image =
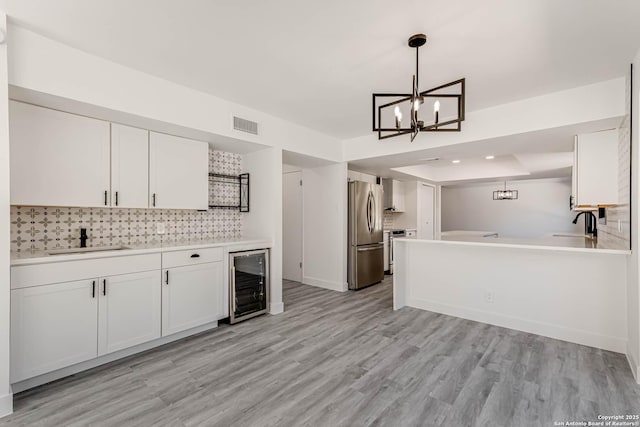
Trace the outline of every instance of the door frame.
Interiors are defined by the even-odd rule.
[[[418,202],[418,214],[419,218],[418,225],[419,226],[422,221],[421,206],[422,201],[421,186],[427,186],[433,188],[433,198],[432,202],[433,210],[433,225],[432,223],[434,240],[439,240],[441,236],[440,221],[440,196],[441,186],[425,182],[418,181],[418,192],[417,196]]]
[[[299,283],[303,283],[305,263],[304,262],[304,227],[305,223],[304,212],[304,193],[303,184],[299,186],[300,190],[300,204],[299,208],[300,220],[300,250],[301,248],[300,257],[300,262],[302,265],[299,270],[300,270],[300,278]],[[284,181],[284,175],[299,174],[300,181],[304,180],[303,179],[303,170],[301,167],[299,170],[283,171],[283,183]],[[283,223],[283,273],[284,271],[284,225]],[[283,192],[282,203],[284,208],[284,190]],[[285,280],[291,280],[290,278]],[[284,219],[284,213],[283,216]]]

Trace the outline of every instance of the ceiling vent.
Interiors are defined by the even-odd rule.
[[[258,135],[258,123],[248,120],[234,116],[233,119],[233,128],[236,130],[256,135]]]

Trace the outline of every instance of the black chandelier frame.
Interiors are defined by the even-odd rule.
[[[465,119],[465,77],[424,91],[419,92],[419,48],[426,43],[426,36],[422,34],[416,34],[409,38],[408,45],[416,49],[416,71],[413,77],[413,93],[372,93],[372,130],[378,133],[379,140],[395,137],[411,133],[411,141],[413,141],[419,132],[461,132],[461,124]],[[457,98],[457,118],[439,122],[438,117],[439,112],[435,111],[435,123],[426,125],[418,117],[418,110],[414,106],[416,101],[423,103],[425,98]],[[411,127],[400,127],[396,120],[396,127],[382,128],[382,114],[384,109],[391,108],[408,101],[411,103]],[[437,92],[460,84],[460,91],[456,93],[435,93]],[[400,98],[383,104],[378,105],[378,99],[384,100],[388,98]]]

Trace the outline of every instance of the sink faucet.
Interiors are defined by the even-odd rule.
[[[594,237],[597,237],[597,229],[596,227],[597,219],[594,213],[590,211],[583,211],[578,213],[572,222],[576,225],[578,220],[581,215],[585,214],[585,234],[590,234]]]
[[[80,228],[80,247],[82,248],[86,248],[86,242],[88,238],[87,233],[87,229],[85,228]]]

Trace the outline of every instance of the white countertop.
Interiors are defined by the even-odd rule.
[[[621,254],[626,255],[632,252],[624,248],[608,248],[598,247],[598,242],[586,238],[573,236],[569,237],[552,237],[548,236],[537,238],[514,238],[492,237],[485,237],[465,235],[451,235],[449,236],[442,236],[442,240],[430,240],[410,239],[402,238],[393,240],[404,242],[415,242],[441,244],[453,244],[479,246],[506,247],[510,248],[533,249],[559,251],[572,251],[587,252],[609,254]]]
[[[269,239],[259,238],[239,238],[241,239],[218,240],[178,241],[139,245],[125,245],[127,249],[113,250],[109,250],[68,254],[60,254],[52,255],[48,253],[58,249],[52,249],[48,251],[33,251],[11,252],[11,266],[28,265],[35,264],[81,260],[124,256],[181,250],[199,249],[213,247],[227,247],[234,251],[238,250],[253,249],[259,246],[265,248],[271,247],[272,243]]]

